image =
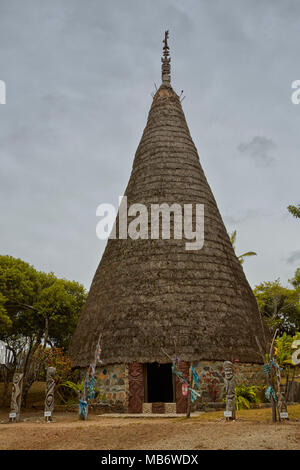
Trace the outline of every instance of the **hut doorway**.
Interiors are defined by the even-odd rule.
[[[173,380],[172,367],[171,363],[166,364],[152,363],[147,363],[145,369],[145,394],[146,402],[151,403],[170,403],[174,402],[174,385]]]

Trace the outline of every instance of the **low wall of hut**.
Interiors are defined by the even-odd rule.
[[[128,410],[129,391],[128,370],[128,366],[125,364],[115,364],[102,367],[96,369],[97,387],[99,393],[98,400],[107,404],[107,412],[127,412]]]
[[[98,400],[107,405],[102,411],[124,413],[128,412],[129,396],[129,389],[128,368],[128,364],[115,364],[101,367],[96,370],[97,386],[99,393]],[[201,408],[201,403],[216,402],[221,402],[223,397],[224,380],[223,361],[200,361],[192,363],[199,376],[200,380],[200,390],[202,394],[202,401],[197,400],[196,405],[193,409]],[[237,363],[235,366],[235,372],[236,384],[257,385],[262,385],[265,383],[264,378],[263,365],[246,363]]]

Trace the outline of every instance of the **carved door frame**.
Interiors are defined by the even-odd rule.
[[[128,364],[128,368],[129,395],[128,412],[131,413],[143,413],[144,393],[144,368],[143,363],[133,362]]]

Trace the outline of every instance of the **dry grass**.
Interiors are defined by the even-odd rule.
[[[33,406],[41,406],[44,404],[45,396],[45,382],[34,382],[30,389],[28,393],[27,402],[27,407],[30,408]],[[8,396],[6,406],[10,406],[11,388],[11,384],[9,384]],[[4,385],[3,387],[3,383],[0,383],[0,397],[2,396]]]
[[[258,408],[260,409],[240,410],[237,413],[237,419],[240,420],[252,421],[264,423],[271,422],[272,420],[272,413],[271,408]],[[199,415],[201,416],[192,417],[193,420],[206,421],[210,421],[224,418],[224,411],[213,411],[205,413]],[[291,420],[300,420],[300,404],[288,406],[288,410],[289,416]]]

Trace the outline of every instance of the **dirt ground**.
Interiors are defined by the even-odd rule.
[[[271,409],[241,410],[237,420],[232,422],[225,422],[222,412],[211,412],[193,416],[188,420],[184,418],[127,418],[121,417],[115,418],[89,414],[88,421],[79,421],[76,413],[66,412],[55,413],[53,423],[44,423],[42,411],[23,411],[20,423],[8,423],[8,415],[6,410],[0,410],[0,450],[60,450],[83,450],[87,449],[94,450],[133,450],[142,449],[146,450],[219,449],[286,449],[291,450],[300,449],[300,405],[289,406],[290,421],[286,422],[273,424],[271,420]]]

